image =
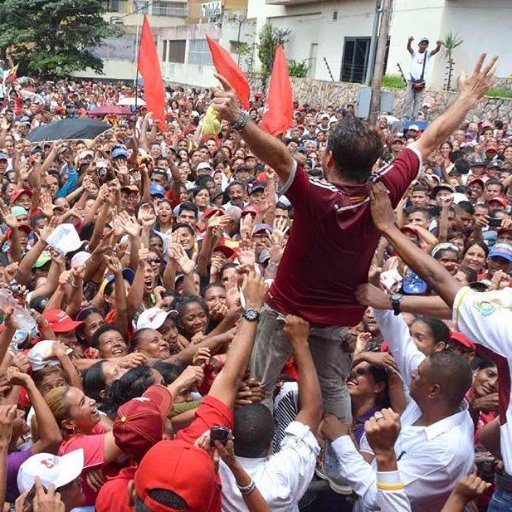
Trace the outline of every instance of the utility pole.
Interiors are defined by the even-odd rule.
[[[375,124],[380,112],[380,96],[382,79],[384,71],[384,66],[385,58],[389,36],[390,22],[393,5],[393,0],[383,0],[381,7],[382,11],[381,20],[374,71],[371,84],[372,95],[371,96],[370,113],[369,120],[371,124]]]

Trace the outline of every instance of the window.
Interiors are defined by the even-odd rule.
[[[205,65],[212,65],[211,57],[208,45],[206,39],[196,39],[189,41],[189,57],[188,62],[192,64]]]
[[[167,61],[177,63],[185,63],[185,58],[186,40],[167,40]]]
[[[340,81],[358,83],[362,83],[367,80],[367,73],[368,69],[371,43],[371,38],[367,37],[361,38],[356,38],[346,37],[345,40]],[[388,57],[390,40],[388,40],[384,64],[384,69],[386,69]]]
[[[354,38],[346,37],[345,40],[342,64],[341,73],[341,81],[350,82],[361,83],[365,81],[366,77],[370,48],[371,38]]]
[[[167,61],[167,50],[168,42],[167,40],[163,40],[162,58],[162,61],[165,62]]]
[[[188,14],[188,7],[186,2],[171,2],[164,0],[153,0],[151,3],[151,11],[153,15],[158,16],[163,16],[186,17]]]

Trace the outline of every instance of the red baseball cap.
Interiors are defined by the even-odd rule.
[[[30,226],[25,224],[21,224],[19,225],[18,226],[18,230],[23,231],[28,235],[32,232],[32,230]],[[12,228],[8,228],[5,233],[5,238],[9,240],[12,234]]]
[[[206,209],[203,215],[204,218],[208,218],[212,216],[217,213],[223,214],[225,213],[223,208],[217,207],[211,207]]]
[[[488,152],[490,151],[497,152],[499,148],[498,149],[498,145],[493,143],[489,143],[485,148],[485,151]]]
[[[498,196],[490,199],[489,199],[488,203],[496,202],[498,203],[505,208],[509,207],[508,206],[508,202],[507,199],[499,196]]]
[[[258,211],[259,210],[255,207],[251,205],[247,205],[249,206],[244,207],[241,214],[242,217],[248,214],[252,214],[257,215]]]
[[[33,194],[31,190],[27,189],[18,189],[14,191],[11,196],[11,204],[15,204],[14,203],[20,196],[24,194],[28,194],[31,198]]]
[[[221,252],[225,255],[227,259],[231,259],[236,253],[232,248],[225,245],[218,245],[214,248],[213,253],[217,252]]]
[[[206,451],[182,440],[163,440],[152,447],[143,458],[134,477],[135,490],[138,496],[151,511],[158,512],[178,512],[175,508],[160,502],[151,496],[151,489],[162,489],[171,491],[180,496],[188,505],[186,511],[191,512],[202,512],[209,511],[219,490],[217,483],[217,478],[213,461]]]
[[[450,335],[450,339],[459,343],[465,347],[470,349],[473,352],[477,351],[476,350],[476,345],[467,337],[462,333],[458,331],[453,331]]]
[[[172,408],[173,398],[168,389],[161,385],[152,385],[140,396],[125,403],[118,409],[116,418],[113,425],[113,433],[117,446],[126,454],[140,461],[151,447],[162,440],[164,421]]]
[[[70,316],[61,309],[52,309],[44,312],[42,316],[49,322],[49,327],[56,333],[60,333],[69,332],[73,330],[84,323],[83,321],[76,321],[72,320]]]

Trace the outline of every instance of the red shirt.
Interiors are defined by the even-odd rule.
[[[128,485],[132,479],[133,481],[138,465],[133,465],[126,468],[122,469],[118,475],[107,479],[105,483],[101,488],[96,499],[95,508],[96,512],[133,512],[133,507],[129,504]]]
[[[87,435],[83,434],[74,434],[64,439],[60,445],[57,454],[60,456],[75,450],[82,448],[84,452],[84,469],[81,474],[82,478],[82,486],[86,499],[84,506],[94,506],[97,496],[97,492],[88,484],[86,476],[88,471],[101,468],[105,476],[110,476],[116,474],[119,470],[114,464],[108,464],[105,460],[104,445],[106,432],[100,423],[94,427],[92,434]]]
[[[358,285],[367,282],[368,270],[380,236],[372,221],[370,210],[370,181],[361,185],[345,186],[330,184],[311,177],[297,165],[282,190],[294,207],[294,220],[289,239],[275,279],[269,291],[267,302],[274,309],[283,313],[298,315],[315,325],[353,326],[360,322],[365,308],[355,300],[355,290]],[[422,168],[417,150],[413,146],[403,150],[393,162],[372,176],[372,181],[382,181],[389,190],[392,203],[394,208]]]

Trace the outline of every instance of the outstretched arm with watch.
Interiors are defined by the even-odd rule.
[[[245,299],[244,309],[238,331],[233,340],[229,349],[224,367],[213,383],[208,396],[215,397],[233,409],[240,384],[245,374],[254,344],[259,317],[259,311],[263,305],[267,290],[267,287],[263,278],[254,272],[250,272],[246,277],[242,288]]]
[[[360,304],[383,310],[392,308],[395,314],[402,313],[410,313],[418,315],[426,315],[436,318],[449,320],[453,317],[451,310],[441,297],[437,296],[403,296],[400,294],[389,295],[379,288],[370,283],[359,285],[356,291],[356,298]]]
[[[293,164],[293,160],[285,145],[278,139],[265,132],[249,119],[248,113],[241,109],[239,101],[233,89],[227,80],[220,75],[216,75],[217,79],[221,82],[223,88],[213,87],[211,90],[213,94],[213,100],[212,104],[224,120],[228,121],[233,128],[239,131],[242,137],[256,157],[269,165],[277,174],[282,183],[286,183],[290,175]]]

